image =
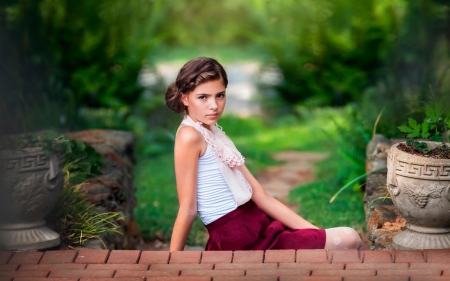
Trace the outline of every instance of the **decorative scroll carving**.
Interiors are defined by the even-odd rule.
[[[0,160],[0,168],[7,170],[13,170],[16,172],[23,172],[36,171],[49,168],[49,160],[47,156],[43,152],[43,154],[28,155],[20,157],[8,158]]]
[[[442,196],[442,192],[445,186],[431,185],[426,184],[422,186],[414,186],[413,188],[409,186],[405,186],[404,191],[407,194],[414,199],[415,203],[421,208],[423,208],[427,205],[430,198],[441,198]]]
[[[411,178],[425,179],[440,180],[450,180],[450,166],[438,165],[426,165],[415,163],[410,163],[398,160],[398,164],[395,171],[397,175],[403,176]]]

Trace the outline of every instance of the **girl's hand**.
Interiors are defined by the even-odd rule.
[[[304,219],[282,203],[268,194],[260,184],[253,176],[250,172],[245,165],[239,167],[252,188],[252,199],[257,206],[265,213],[270,217],[275,220],[280,221],[284,225],[291,229],[314,228],[316,229],[319,228]]]

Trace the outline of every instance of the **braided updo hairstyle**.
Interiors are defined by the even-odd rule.
[[[181,99],[181,94],[188,94],[194,90],[199,85],[206,82],[216,80],[221,80],[226,89],[228,82],[227,75],[222,65],[213,58],[200,57],[189,61],[180,69],[175,82],[168,86],[165,93],[165,99],[167,107],[176,113],[181,114],[186,112],[186,108]]]

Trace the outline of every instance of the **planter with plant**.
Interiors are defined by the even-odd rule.
[[[47,248],[59,245],[60,241],[60,235],[46,226],[45,217],[53,208],[63,187],[64,177],[62,170],[64,152],[69,142],[65,137],[49,131],[39,134],[26,134],[3,137],[0,143],[0,206],[1,210],[0,221],[0,248],[6,250],[27,250]]]
[[[399,130],[406,134],[407,141],[394,144],[389,149],[387,161],[387,185],[394,204],[399,212],[407,221],[406,229],[393,238],[393,247],[397,249],[427,249],[450,248],[450,146],[448,142],[448,137],[450,125],[450,110],[445,110],[441,103],[433,107],[426,107],[424,121],[418,122],[413,118],[408,118],[408,126],[398,126]],[[419,141],[419,139],[427,139],[431,137],[430,141]]]

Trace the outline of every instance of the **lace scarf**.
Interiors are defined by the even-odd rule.
[[[217,123],[211,126],[209,130],[204,127],[201,122],[195,122],[186,114],[181,124],[181,126],[185,125],[193,127],[201,133],[207,143],[213,151],[222,174],[228,185],[235,199],[238,206],[242,205],[250,200],[252,193],[251,187],[238,167],[244,164],[245,160],[232,141],[226,135]]]

